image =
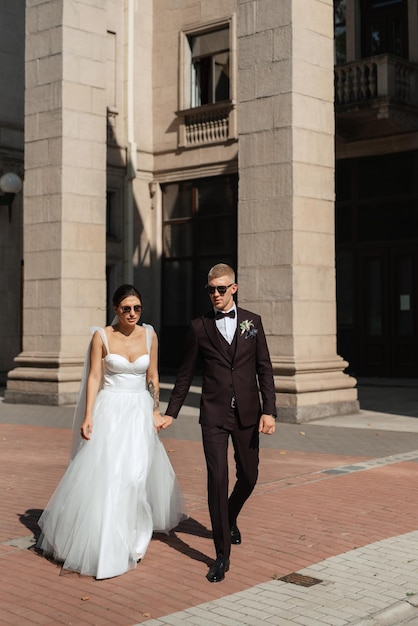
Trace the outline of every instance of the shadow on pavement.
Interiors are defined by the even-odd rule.
[[[418,381],[415,379],[402,380],[392,379],[377,379],[373,380],[367,379],[359,379],[357,388],[360,405],[361,410],[365,410],[369,411],[414,417],[418,417]]]
[[[29,509],[22,514],[18,514],[19,519],[22,524],[34,535],[36,542],[38,539],[41,531],[37,523],[39,518],[44,511],[40,509]]]
[[[157,533],[154,534],[154,539],[158,540],[179,552],[194,560],[205,563],[209,567],[212,563],[214,559],[193,548],[176,534],[178,532],[185,533],[205,538],[212,538],[212,532],[192,518],[190,518],[182,523],[173,531],[168,535]]]

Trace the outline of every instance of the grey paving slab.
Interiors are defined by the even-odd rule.
[[[394,626],[418,624],[418,531],[387,539],[325,560],[310,567],[300,570],[300,574],[315,578],[320,578],[321,582],[310,587],[304,587],[279,580],[272,580],[227,597],[228,604],[222,599],[202,604],[172,615],[142,622],[144,626],[162,626],[181,623],[196,626],[227,623],[233,626],[244,624],[253,626],[266,624],[320,626]]]
[[[267,448],[358,456],[386,457],[390,454],[397,454],[418,449],[418,418],[407,414],[415,403],[418,408],[418,387],[398,386],[391,387],[377,386],[364,386],[359,388],[361,406],[385,407],[385,412],[362,410],[359,414],[334,417],[303,424],[293,424],[277,423],[277,433],[271,437],[261,436],[261,446]],[[20,405],[5,403],[0,393],[0,423],[5,423],[52,427],[57,428],[72,428],[74,406],[59,406]],[[179,417],[170,428],[161,433],[161,437],[198,441],[202,438],[198,421],[198,410],[200,388],[198,379],[193,385]],[[164,378],[161,382],[161,409],[165,410],[173,382],[172,378]],[[384,395],[383,401],[376,400],[380,393]]]

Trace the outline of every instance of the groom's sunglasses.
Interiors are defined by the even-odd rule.
[[[216,286],[206,285],[205,287],[209,294],[214,294],[216,290],[221,295],[225,295],[227,289],[231,287],[234,283],[229,284],[231,285],[225,286]]]
[[[123,314],[125,314],[130,313],[131,309],[133,309],[135,313],[140,313],[142,309],[142,306],[138,305],[134,305],[136,306],[122,306],[121,309]]]

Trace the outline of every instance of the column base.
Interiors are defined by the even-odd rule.
[[[43,355],[28,353],[22,353],[14,359],[16,367],[8,373],[4,401],[6,403],[48,405],[56,406],[73,404],[77,401],[84,363],[82,358],[70,356]]]
[[[333,416],[359,414],[359,404],[355,378],[342,372],[349,364],[339,356],[325,360],[299,361],[290,358],[272,359],[277,401],[278,417],[278,422],[297,423],[303,423]]]

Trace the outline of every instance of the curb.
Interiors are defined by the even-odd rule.
[[[413,623],[409,621],[414,618],[418,618],[418,608],[412,604],[407,600],[402,600],[365,619],[362,619],[351,623],[351,626],[399,626],[403,624]],[[418,625],[418,621],[414,621]]]

